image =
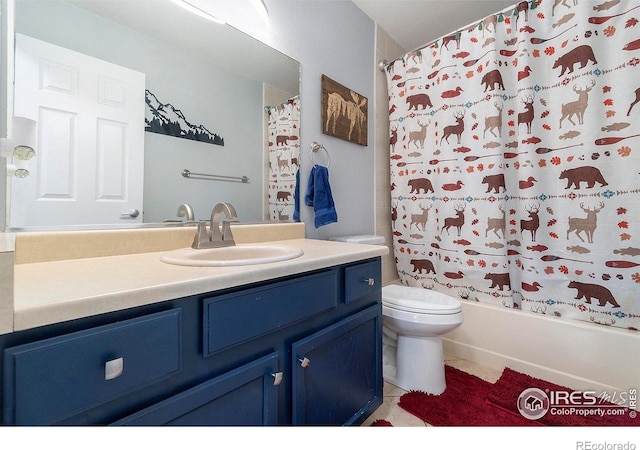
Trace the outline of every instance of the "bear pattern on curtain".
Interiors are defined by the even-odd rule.
[[[300,144],[299,133],[300,111],[300,100],[298,95],[280,105],[268,107],[268,152],[269,156],[268,185],[269,216],[271,220],[294,220],[296,181],[296,175],[299,168]]]
[[[638,330],[640,323],[640,107],[640,5],[639,1],[574,1],[547,0],[523,2],[413,52],[386,66],[389,93],[391,190],[394,251],[402,283],[439,290],[459,298],[537,313]]]

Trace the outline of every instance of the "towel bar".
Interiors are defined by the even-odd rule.
[[[326,155],[327,161],[326,167],[329,168],[330,162],[330,156],[328,152],[324,146],[314,141],[311,145],[311,152],[310,157],[311,155],[311,161],[313,165],[316,165],[315,160],[314,162],[313,154],[317,152],[319,149],[323,149]]]
[[[209,179],[214,180],[218,179],[220,181],[232,181],[237,182],[248,183],[250,179],[246,176],[236,177],[238,176],[229,176],[219,175],[200,173],[194,173],[187,169],[183,169],[181,173],[183,177],[188,178]]]

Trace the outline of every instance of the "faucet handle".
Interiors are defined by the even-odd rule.
[[[229,219],[223,220],[222,227],[222,241],[227,241],[231,245],[235,245],[235,242],[232,233],[230,224],[233,223],[237,223],[240,221],[235,217]]]
[[[210,237],[207,231],[206,226],[206,221],[199,221],[197,225],[197,229],[195,237],[191,247],[195,249],[205,248],[206,244],[210,242]]]

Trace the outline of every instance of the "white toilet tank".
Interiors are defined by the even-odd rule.
[[[384,236],[364,235],[348,235],[346,236],[341,236],[329,238],[329,240],[335,241],[364,244],[381,245],[385,243]]]

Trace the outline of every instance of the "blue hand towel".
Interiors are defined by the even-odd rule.
[[[315,165],[311,171],[308,184],[307,193],[305,197],[305,204],[314,208],[315,217],[314,224],[316,228],[332,223],[337,222],[337,214],[330,187],[328,170],[325,166]]]
[[[300,193],[300,171],[299,168],[296,172],[295,182],[296,182],[294,190],[294,207],[293,220],[299,223],[300,219],[300,201],[299,197]]]

